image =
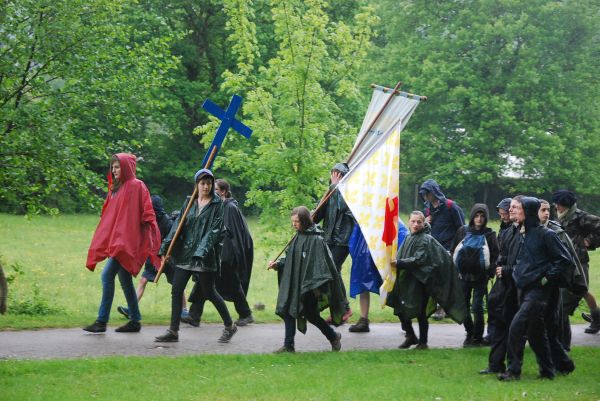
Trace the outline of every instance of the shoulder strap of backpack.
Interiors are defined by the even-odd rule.
[[[454,203],[452,199],[446,199],[446,206],[450,209],[452,208],[453,204]]]

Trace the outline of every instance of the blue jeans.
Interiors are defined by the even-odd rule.
[[[131,321],[141,321],[141,315],[139,310],[137,297],[133,283],[131,274],[122,267],[116,259],[109,258],[102,272],[101,278],[102,284],[102,297],[97,320],[100,322],[108,323],[115,290],[115,276],[118,275],[120,283],[127,301]]]

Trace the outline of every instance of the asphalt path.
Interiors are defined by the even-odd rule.
[[[0,331],[0,359],[63,359],[110,356],[169,356],[211,354],[250,354],[271,353],[283,344],[284,328],[282,324],[253,324],[240,328],[229,344],[221,344],[217,342],[224,326],[216,324],[202,324],[197,328],[182,323],[179,335],[179,343],[155,343],[153,337],[164,334],[166,326],[144,326],[139,333],[115,333],[116,325],[108,327],[106,333],[92,334],[77,328],[65,329],[51,329],[20,331]],[[370,333],[349,333],[347,324],[336,328],[342,335],[342,351],[355,350],[373,350],[394,349],[405,339],[399,323],[372,323]],[[464,329],[461,325],[440,323],[429,325],[429,348],[461,348],[465,337]],[[303,335],[298,332],[296,336],[296,352],[308,352],[331,351],[330,344],[316,328],[309,324],[307,334]],[[580,324],[572,326],[573,336],[573,346],[600,346],[600,334],[592,335],[583,333],[587,325]]]

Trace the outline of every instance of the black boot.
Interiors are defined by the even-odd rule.
[[[106,326],[107,326],[106,322],[95,321],[94,323],[83,328],[83,330],[89,332],[94,333],[98,333],[105,332],[106,330]]]
[[[600,309],[595,309],[595,310],[591,312],[592,322],[589,327],[585,329],[585,333],[591,334],[595,334],[599,332],[600,330]]]
[[[119,327],[114,331],[118,332],[127,333],[139,332],[141,329],[141,325],[139,321],[135,321],[129,320],[126,324]]]
[[[414,335],[406,335],[405,340],[398,348],[402,349],[406,349],[410,347],[411,345],[415,345],[419,343],[417,337]]]

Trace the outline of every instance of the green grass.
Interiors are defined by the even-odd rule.
[[[600,400],[600,385],[596,379],[600,348],[575,348],[572,353],[578,365],[574,374],[551,381],[537,379],[535,359],[531,352],[527,351],[521,382],[501,383],[495,377],[477,375],[477,370],[483,367],[487,354],[487,349],[454,350],[404,351],[396,350],[371,352],[305,353],[290,355],[225,355],[191,356],[175,358],[161,357],[116,357],[92,359],[40,361],[0,361],[0,400],[45,400],[162,400],[433,400]]]
[[[102,264],[93,273],[84,268],[89,244],[99,216],[83,215],[62,215],[54,217],[38,216],[28,219],[22,216],[0,214],[0,255],[3,260],[4,271],[9,276],[15,276],[15,265],[21,272],[9,286],[9,314],[0,316],[0,329],[19,329],[49,327],[76,327],[91,323],[96,316],[101,294],[100,275]],[[276,273],[266,270],[267,262],[275,257],[292,235],[291,228],[280,235],[269,232],[254,219],[250,219],[249,223],[255,242],[255,261],[248,299],[251,306],[259,302],[265,303],[265,310],[253,312],[258,322],[280,322],[274,312],[277,293]],[[170,316],[170,286],[163,277],[158,285],[149,283],[140,305],[145,324],[167,324]],[[380,308],[377,296],[372,296],[370,317],[373,322],[397,321],[390,308]],[[600,252],[591,252],[591,289],[593,293],[600,283]],[[220,322],[219,317],[212,305],[207,304],[203,321]],[[113,306],[113,318],[116,311],[116,306],[126,304],[118,285]],[[344,281],[348,284],[351,263],[349,257],[343,268]],[[14,314],[15,306],[38,313],[33,315]],[[350,301],[357,319],[359,308],[358,299]],[[575,314],[574,321],[580,322],[579,312]],[[289,226],[285,218],[281,225]],[[497,226],[497,222],[492,222],[491,226]]]

